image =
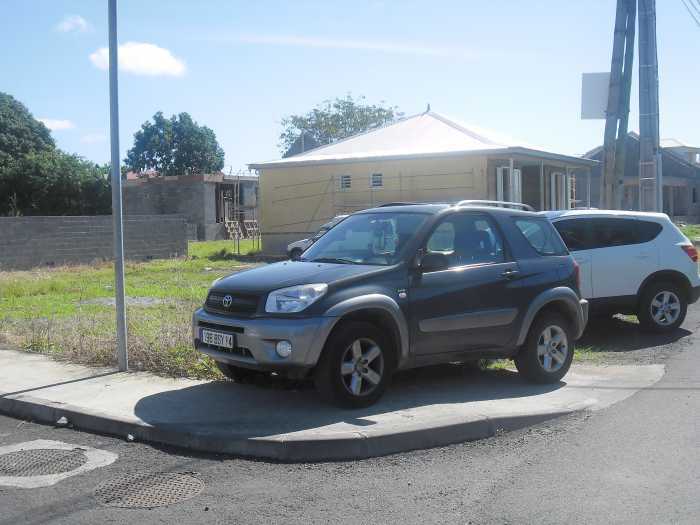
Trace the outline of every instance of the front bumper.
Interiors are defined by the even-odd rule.
[[[209,313],[200,307],[193,315],[192,326],[195,349],[220,362],[251,369],[282,372],[286,375],[302,375],[316,364],[328,335],[336,321],[336,317],[317,317],[288,319],[275,317],[244,319]],[[235,334],[236,348],[230,351],[202,343],[200,339],[200,329],[202,324],[211,329]],[[276,343],[281,340],[290,341],[293,349],[291,355],[285,358],[280,357],[275,350]]]

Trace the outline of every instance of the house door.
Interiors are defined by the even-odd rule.
[[[513,168],[512,173],[509,167],[496,167],[497,200],[511,202],[522,202],[522,179],[521,170]]]

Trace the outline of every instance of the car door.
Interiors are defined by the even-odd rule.
[[[592,249],[592,240],[591,223],[590,219],[584,218],[572,218],[558,221],[553,223],[565,243],[571,254],[579,265],[580,273],[580,292],[583,297],[589,299],[594,297],[593,284],[593,269],[591,247]]]
[[[415,270],[409,285],[409,303],[413,348],[416,356],[503,346],[512,338],[512,330],[507,327],[513,324],[518,312],[516,305],[516,294],[509,293],[509,284],[517,277],[518,265],[508,258],[501,235],[492,220],[484,214],[465,212],[450,215],[436,226],[423,249],[424,253],[441,253],[446,255],[448,262],[447,268],[432,271]]]
[[[591,219],[592,248],[591,252],[593,271],[593,290],[595,297],[620,297],[636,295],[641,284],[647,276],[654,272],[658,265],[658,254],[652,243],[640,242],[637,219],[633,218],[595,218]]]

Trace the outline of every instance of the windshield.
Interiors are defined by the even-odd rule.
[[[408,241],[426,220],[427,214],[409,213],[363,213],[349,217],[330,230],[305,252],[302,260],[309,261],[351,264],[392,265],[398,262]]]

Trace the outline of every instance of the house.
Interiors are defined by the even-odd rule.
[[[574,176],[585,176],[598,161],[551,152],[461,124],[433,111],[426,111],[379,128],[278,160],[250,164],[248,168],[257,170],[260,181],[260,219],[264,252],[281,253],[289,241],[305,236],[336,215],[395,201],[434,202],[454,202],[464,199],[486,199],[524,202],[538,209],[558,209],[572,207],[576,201]]]
[[[700,217],[700,148],[685,145],[674,139],[663,139],[661,143],[663,183],[663,211],[673,218],[696,222]],[[639,135],[630,131],[626,138],[626,147],[624,177],[624,188],[622,208],[628,210],[639,210]],[[591,171],[591,206],[599,208],[600,196],[600,181],[602,165],[598,164]],[[603,147],[599,146],[585,154],[585,157],[603,162]],[[577,191],[583,191],[583,181],[577,181]]]
[[[123,186],[124,214],[132,215],[180,214],[186,216],[190,231],[190,240],[208,240],[225,239],[230,237],[229,228],[232,222],[240,225],[245,220],[257,220],[257,209],[258,177],[253,175],[228,175],[221,172],[212,174],[173,176],[149,176],[127,179]]]

